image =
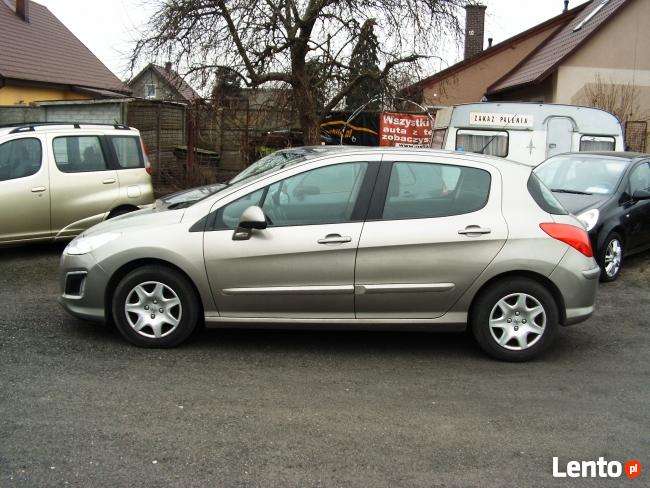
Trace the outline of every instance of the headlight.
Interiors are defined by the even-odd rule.
[[[82,236],[76,238],[65,248],[64,253],[70,255],[82,255],[93,251],[107,243],[116,239],[122,235],[119,233],[105,233],[86,237]]]
[[[599,209],[591,209],[576,216],[583,224],[586,230],[589,231],[593,229],[596,225],[598,221],[599,217]]]

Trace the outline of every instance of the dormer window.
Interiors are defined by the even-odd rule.
[[[602,2],[583,20],[573,29],[573,32],[579,31],[581,29],[599,12],[604,8],[604,6],[608,4],[610,0],[602,0]]]

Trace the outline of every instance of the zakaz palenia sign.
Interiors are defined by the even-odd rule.
[[[517,114],[495,113],[470,112],[470,125],[488,127],[529,128],[533,128],[533,116],[529,114]]]

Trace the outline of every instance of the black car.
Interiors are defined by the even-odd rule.
[[[590,236],[594,254],[602,270],[601,281],[613,281],[618,277],[624,256],[650,249],[650,154],[615,152],[581,152],[561,154],[547,159],[534,170],[536,174],[554,194],[567,210],[577,216],[584,224]]]

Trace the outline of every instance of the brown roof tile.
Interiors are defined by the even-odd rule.
[[[592,0],[574,19],[543,43],[519,64],[503,77],[488,88],[487,93],[492,94],[507,90],[519,86],[538,83],[542,81],[568,56],[576,49],[624,5],[631,0]],[[605,4],[578,30],[573,30],[589,17],[601,4]]]
[[[78,39],[45,7],[31,1],[29,13],[29,22],[22,21],[4,1],[0,2],[0,76],[7,78],[101,89],[118,92],[129,92],[128,88]]]
[[[558,29],[575,18],[584,8],[587,4],[583,4],[569,10],[549,19],[542,23],[534,26],[484,50],[476,55],[461,61],[420,81],[409,86],[403,90],[403,94],[409,94],[413,92],[418,88],[444,79],[455,74],[465,68],[482,61],[511,47],[516,44],[536,35],[548,28],[553,28]]]

